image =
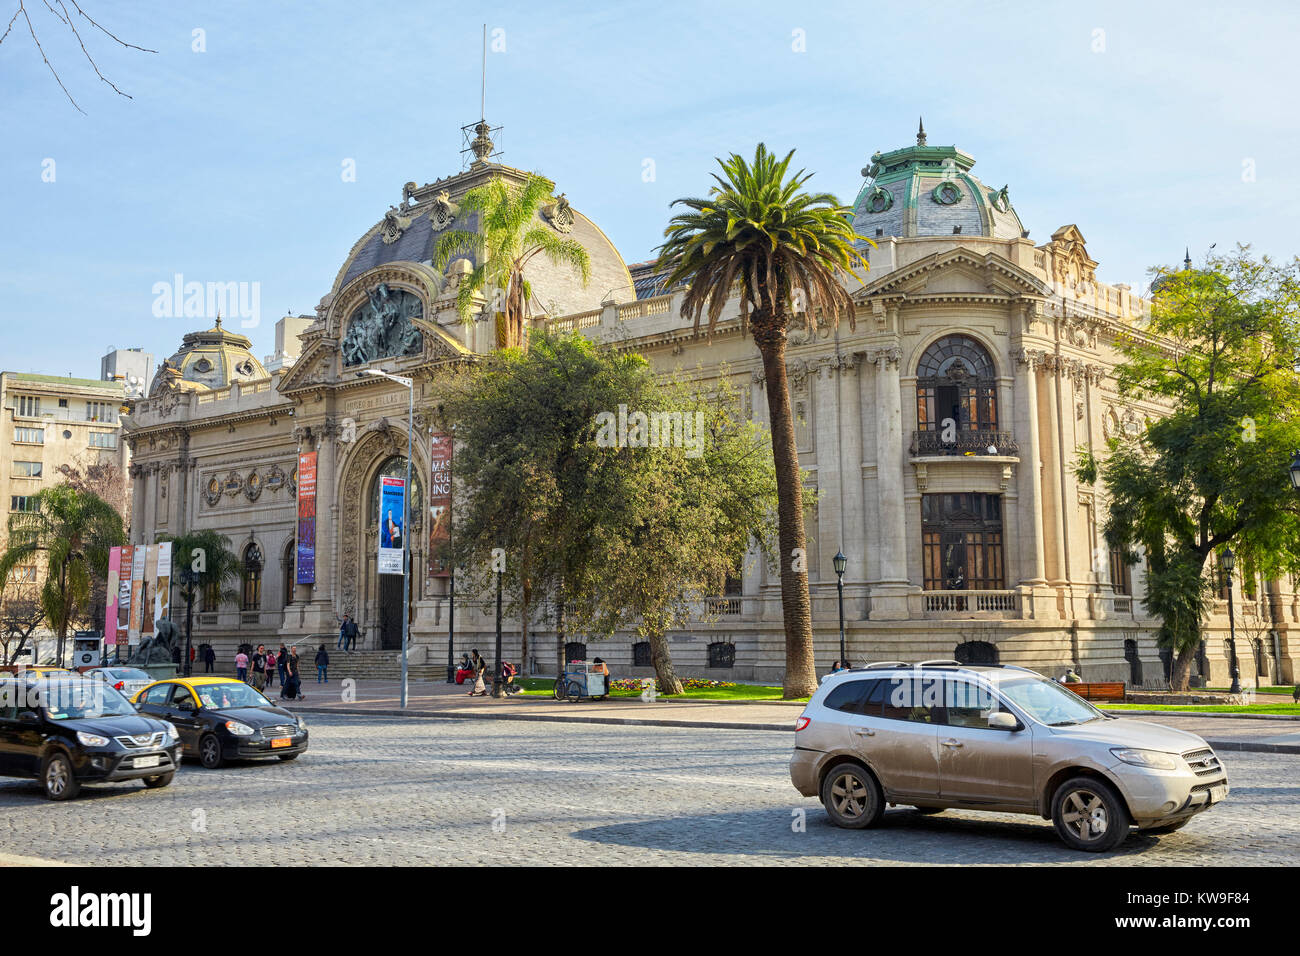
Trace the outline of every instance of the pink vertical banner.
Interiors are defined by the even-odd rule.
[[[110,643],[115,643],[118,602],[118,591],[122,552],[122,547],[113,547],[110,551],[108,570],[106,580],[106,598],[104,638]]]

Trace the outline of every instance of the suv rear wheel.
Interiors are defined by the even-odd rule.
[[[1059,836],[1071,848],[1091,852],[1104,852],[1116,848],[1129,834],[1130,820],[1125,806],[1112,787],[1105,782],[1089,777],[1077,777],[1068,780],[1057,789],[1052,804],[1052,818]]]
[[[877,824],[884,812],[884,801],[879,785],[872,774],[860,765],[849,763],[843,763],[835,766],[828,772],[823,782],[821,793],[822,802],[832,822],[838,827],[858,829],[868,828]]]

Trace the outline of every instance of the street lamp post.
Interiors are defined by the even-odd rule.
[[[1289,472],[1294,490],[1300,491],[1300,450],[1297,450],[1294,454],[1293,458],[1289,466]]]
[[[496,625],[495,658],[492,697],[499,698],[504,696],[504,689],[501,680],[502,639],[503,617],[502,604],[503,594],[502,577],[503,571],[499,568],[496,573],[497,577],[496,590]]]
[[[1225,548],[1221,558],[1222,565],[1226,578],[1226,583],[1228,594],[1228,610],[1230,630],[1229,641],[1231,677],[1230,694],[1241,694],[1238,661],[1235,640],[1235,620],[1234,616],[1232,575],[1235,564],[1235,557],[1230,548]]]
[[[844,594],[843,577],[846,569],[847,561],[846,556],[838,550],[833,559],[834,570],[837,575],[837,582],[839,613],[839,646],[840,654],[839,658],[841,667],[848,667],[845,644],[844,604],[843,599]]]
[[[412,378],[393,375],[381,369],[366,369],[362,374],[386,378],[404,386],[408,389],[408,447],[406,461],[406,473],[403,500],[403,520],[402,531],[403,553],[402,561],[403,573],[403,612],[402,645],[400,658],[401,672],[400,706],[405,710],[408,700],[408,667],[410,616],[411,549],[410,542],[410,501],[413,489],[411,481],[414,425],[414,383]]]

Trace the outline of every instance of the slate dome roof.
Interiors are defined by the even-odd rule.
[[[465,171],[419,187],[414,181],[405,185],[401,204],[395,206],[355,244],[338,272],[330,293],[335,294],[359,276],[376,267],[396,262],[431,264],[434,246],[443,232],[477,228],[472,214],[461,215],[456,204],[465,193],[495,177],[521,184],[529,173],[480,158]],[[591,275],[586,287],[567,265],[555,265],[539,255],[526,268],[533,291],[533,311],[556,315],[599,309],[604,298],[628,303],[637,297],[627,265],[614,245],[596,224],[570,205],[561,192],[555,198],[559,205],[544,207],[535,221],[581,243],[590,257]]]
[[[1008,187],[991,188],[970,173],[975,158],[954,146],[928,146],[923,124],[918,132],[916,145],[872,155],[870,165],[862,171],[867,181],[853,203],[854,229],[860,234],[874,239],[884,237],[907,238],[925,236],[981,236],[1005,239],[1021,238],[1025,230],[1009,199]]]

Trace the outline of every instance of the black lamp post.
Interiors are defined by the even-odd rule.
[[[1289,473],[1294,490],[1300,491],[1300,450],[1297,450],[1294,454],[1293,458],[1289,466]]]
[[[847,564],[846,556],[838,550],[833,559],[834,570],[837,575],[837,582],[839,613],[839,639],[841,667],[849,667],[846,657],[843,595],[844,597],[843,578]]]
[[[497,577],[496,598],[496,626],[495,659],[492,694],[494,698],[504,697],[504,688],[501,681],[502,640],[502,570],[498,569],[496,573]]]
[[[454,628],[455,606],[455,569],[454,564],[449,567],[449,626],[448,649],[447,684],[453,684],[455,680],[456,667],[454,659]]]
[[[1235,565],[1235,557],[1230,548],[1225,548],[1221,556],[1222,567],[1225,575],[1228,594],[1228,610],[1230,629],[1229,642],[1231,682],[1230,693],[1235,694],[1241,693],[1238,661],[1235,640],[1235,624],[1232,587],[1232,575]]]

